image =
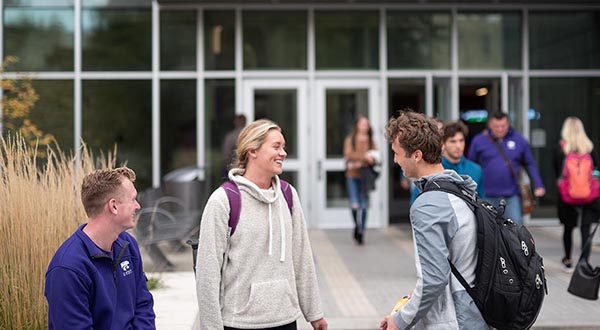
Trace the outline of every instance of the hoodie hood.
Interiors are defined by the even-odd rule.
[[[235,168],[230,170],[228,175],[229,179],[237,185],[240,191],[248,194],[258,201],[268,205],[269,213],[268,211],[269,232],[268,255],[272,255],[273,251],[273,212],[279,212],[277,218],[279,218],[280,226],[281,244],[280,261],[284,263],[285,259],[286,241],[285,224],[283,212],[288,212],[287,205],[283,199],[280,192],[280,181],[277,175],[272,178],[271,187],[267,189],[261,189],[253,182],[244,177],[243,178],[244,169],[239,168]]]
[[[472,194],[475,194],[477,188],[477,184],[470,176],[466,175],[460,175],[453,170],[446,169],[442,172],[425,176],[424,176],[414,182],[416,187],[417,187],[421,193],[426,184],[431,181],[446,181],[453,182]]]

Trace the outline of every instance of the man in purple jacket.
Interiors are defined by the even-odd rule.
[[[140,207],[136,199],[137,192],[133,184],[136,175],[130,168],[122,167],[115,169],[98,170],[84,177],[81,194],[83,205],[88,217],[87,224],[81,225],[59,248],[51,261],[47,271],[45,293],[48,303],[48,329],[91,329],[98,330],[125,329],[155,330],[155,315],[153,309],[153,298],[147,287],[139,250],[136,240],[125,231],[135,226],[136,212]]]
[[[520,134],[516,132],[510,127],[507,115],[501,112],[497,112],[488,117],[488,129],[474,137],[469,148],[468,158],[480,164],[484,175],[485,198],[497,207],[501,198],[506,201],[505,215],[517,223],[522,224],[521,203],[518,181],[521,165],[525,168],[535,188],[534,195],[541,198],[546,192],[534,160],[527,140]],[[510,161],[511,167],[506,161]],[[505,156],[499,151],[502,150]]]

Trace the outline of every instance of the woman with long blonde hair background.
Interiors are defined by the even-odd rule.
[[[574,228],[580,223],[581,240],[582,249],[590,234],[590,227],[593,222],[597,222],[600,217],[600,202],[597,198],[591,202],[583,204],[574,204],[564,200],[560,192],[557,201],[557,208],[559,221],[563,224],[564,228],[563,235],[563,244],[565,255],[562,261],[563,267],[565,271],[569,272],[573,271],[573,263],[571,258],[572,246],[572,233]],[[562,126],[561,135],[561,139],[555,153],[554,162],[554,167],[558,183],[563,176],[563,168],[566,157],[569,153],[574,153],[580,155],[590,154],[595,168],[598,164],[593,152],[593,144],[586,133],[582,121],[576,117],[572,116],[566,118]],[[585,256],[589,254],[589,248],[583,252]]]

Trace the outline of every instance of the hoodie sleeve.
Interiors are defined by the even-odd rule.
[[[306,224],[297,191],[293,187],[293,216],[292,221],[293,223],[292,248],[294,268],[296,279],[296,286],[300,307],[305,318],[309,322],[315,321],[324,317],[321,306],[321,302],[312,251],[308,235]]]
[[[425,194],[427,198],[417,198],[411,210],[410,218],[413,230],[415,249],[415,258],[417,273],[417,282],[411,298],[406,306],[394,315],[394,320],[399,329],[409,329],[421,320],[429,311],[433,305],[444,292],[450,278],[451,271],[448,261],[449,251],[448,246],[451,239],[448,234],[449,230],[456,231],[456,223],[454,214],[446,193],[440,192],[429,192]]]
[[[225,249],[227,245],[229,210],[228,200],[224,190],[220,187],[212,194],[207,202],[202,216],[197,259],[196,286],[199,311],[200,329],[223,329],[220,299],[221,271]]]

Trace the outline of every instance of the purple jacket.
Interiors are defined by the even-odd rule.
[[[487,134],[481,133],[475,136],[471,143],[467,157],[481,165],[485,179],[484,184],[486,196],[493,197],[497,197],[501,196],[505,197],[519,195],[518,183],[494,143],[489,139]],[[534,160],[527,140],[520,134],[510,128],[504,139],[496,141],[502,146],[504,151],[518,175],[520,174],[521,166],[525,167],[535,188],[544,188],[540,175]],[[495,139],[490,131],[489,135]]]
[[[106,330],[118,329],[127,330],[155,330],[155,315],[153,309],[153,298],[147,287],[140,254],[136,240],[126,232],[121,233],[112,246],[113,253],[101,250],[82,230],[85,225],[81,225],[75,233],[62,244],[51,261],[46,276],[45,296],[48,302],[48,311],[49,329]]]

